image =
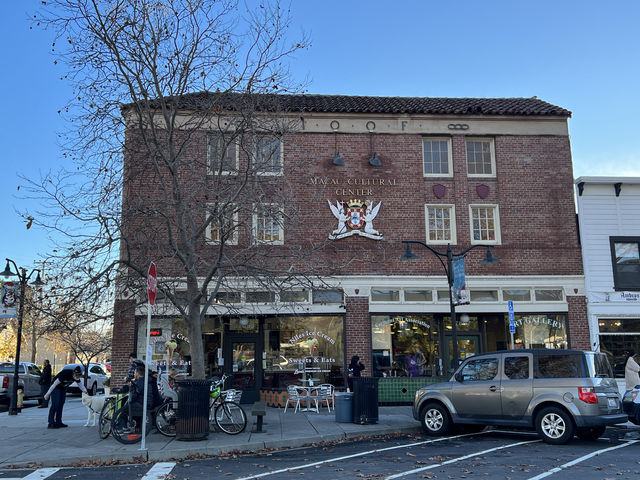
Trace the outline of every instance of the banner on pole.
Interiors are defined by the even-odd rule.
[[[455,257],[452,264],[453,274],[453,285],[451,294],[454,305],[462,305],[470,303],[470,299],[469,292],[466,286],[465,271],[465,256]]]
[[[4,281],[5,282],[0,282],[0,318],[15,318],[17,314],[18,296],[18,287],[16,283]]]

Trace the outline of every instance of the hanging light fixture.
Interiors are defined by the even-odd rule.
[[[375,122],[369,121],[366,125],[367,130],[369,131],[370,137],[370,157],[368,161],[371,166],[378,167],[382,166],[382,163],[376,152],[374,152],[373,145],[373,138],[375,127]]]
[[[334,133],[334,156],[332,160],[332,164],[336,166],[343,166],[345,162],[342,157],[337,148],[337,132],[340,126],[338,121],[334,120],[329,124]]]

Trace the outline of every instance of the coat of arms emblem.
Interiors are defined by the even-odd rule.
[[[358,235],[377,240],[383,239],[382,235],[373,226],[373,221],[376,217],[381,207],[381,202],[374,206],[372,201],[363,201],[355,199],[344,202],[336,201],[335,205],[327,201],[332,212],[338,221],[338,227],[329,235],[329,239],[336,240],[354,235]]]

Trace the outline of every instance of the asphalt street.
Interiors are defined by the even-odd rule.
[[[73,479],[102,480],[109,477],[121,480],[195,480],[215,478],[225,478],[237,480],[262,479],[360,479],[454,479],[477,478],[520,480],[569,480],[636,479],[640,477],[639,438],[638,431],[608,429],[604,438],[594,442],[585,442],[576,439],[564,446],[545,445],[533,432],[490,430],[479,433],[436,438],[420,435],[391,435],[383,437],[314,445],[300,448],[262,452],[258,454],[233,454],[204,459],[194,458],[177,462],[165,462],[153,464],[136,464],[96,467],[48,469],[0,470],[0,479],[51,480]]]

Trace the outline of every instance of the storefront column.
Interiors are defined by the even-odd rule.
[[[590,343],[590,338],[589,323],[587,320],[586,296],[567,296],[568,307],[568,320],[569,348],[581,350],[592,350]]]
[[[347,296],[345,303],[346,308],[345,327],[345,350],[346,354],[345,363],[345,369],[354,355],[358,355],[365,368],[361,376],[372,376],[372,367],[370,364],[372,356],[371,351],[371,326],[369,312],[369,304],[368,297],[354,297]]]
[[[136,336],[135,329],[135,301],[131,300],[115,300],[114,305],[114,315],[111,357],[112,368],[111,373],[112,378],[111,387],[119,387],[123,384],[128,372],[129,366],[128,355],[135,350],[135,340]]]

